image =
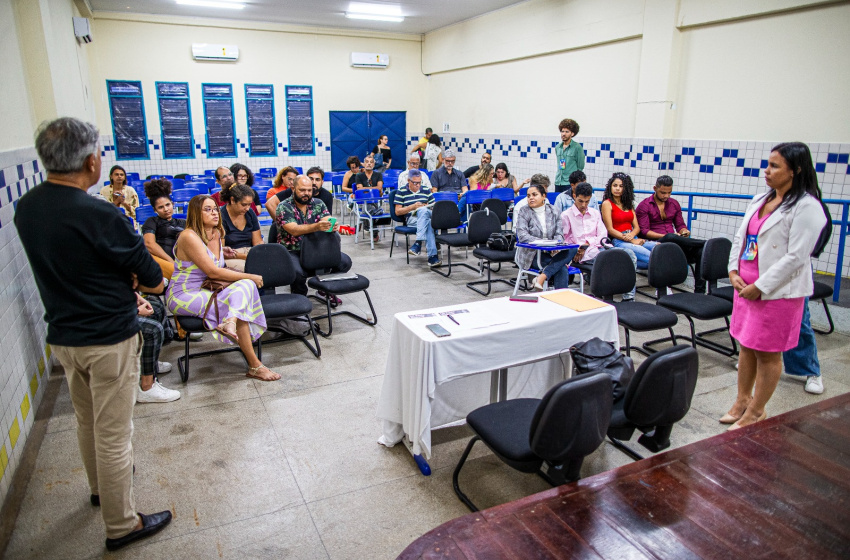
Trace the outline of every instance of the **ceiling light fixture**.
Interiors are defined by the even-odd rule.
[[[375,4],[356,2],[349,3],[349,9],[345,14],[346,18],[353,19],[394,22],[403,22],[404,18],[402,14],[400,5],[396,4]]]
[[[176,4],[183,5],[201,7],[232,9],[244,9],[245,4],[237,2],[214,0],[176,0]]]

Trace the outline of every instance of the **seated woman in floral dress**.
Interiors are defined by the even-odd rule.
[[[175,270],[167,291],[169,309],[176,315],[202,317],[207,328],[212,329],[214,338],[222,342],[238,344],[250,366],[247,376],[265,381],[280,380],[280,375],[263,365],[255,354],[252,343],[262,335],[267,326],[258,291],[264,285],[262,276],[233,271],[225,268],[224,255],[222,246],[224,233],[218,206],[212,197],[198,194],[189,201],[187,216],[187,227],[180,235],[174,248]],[[214,293],[201,287],[207,278],[232,283],[217,294],[215,304],[209,305]]]

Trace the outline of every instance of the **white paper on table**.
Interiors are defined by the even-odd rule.
[[[497,316],[491,313],[479,309],[472,312],[446,314],[439,321],[441,325],[451,332],[459,332],[505,324],[509,322],[507,318]]]
[[[532,242],[531,245],[539,246],[543,247],[556,246],[564,243],[557,240],[545,240],[539,239]]]

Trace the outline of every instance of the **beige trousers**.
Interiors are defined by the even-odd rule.
[[[244,272],[246,260],[244,259],[225,259],[226,268],[239,272]],[[251,247],[246,247],[233,250],[238,254],[247,256],[248,252],[250,251]]]
[[[91,492],[100,496],[101,507],[107,538],[120,538],[133,531],[138,522],[133,493],[133,451],[131,439],[133,432],[133,412],[139,380],[142,337],[140,333],[116,344],[80,347],[52,346],[65,371],[77,422],[77,438]]]

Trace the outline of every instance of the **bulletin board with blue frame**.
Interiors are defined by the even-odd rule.
[[[156,82],[157,98],[159,110],[162,142],[162,151],[164,159],[179,159],[194,158],[195,150],[192,125],[188,82]]]
[[[288,138],[288,152],[290,156],[315,156],[312,86],[285,86]]]
[[[129,81],[107,80],[107,88],[115,147],[116,159],[122,160],[133,159],[149,159],[149,152],[141,81]]]
[[[206,134],[207,158],[224,157],[236,157],[236,142],[234,120],[232,85],[217,83],[202,83],[202,91]]]
[[[249,156],[277,156],[277,144],[274,105],[274,90],[272,84],[245,84],[246,110],[248,124]]]

